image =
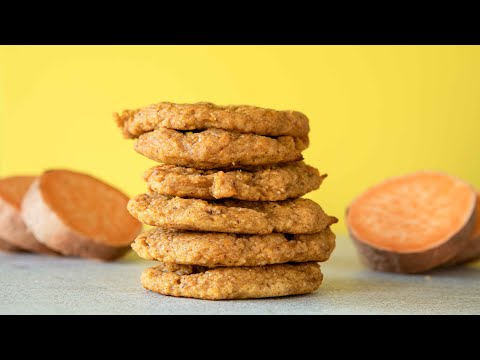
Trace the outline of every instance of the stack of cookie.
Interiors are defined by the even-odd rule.
[[[326,175],[320,175],[317,169],[303,163],[302,151],[308,146],[309,124],[305,115],[292,111],[277,111],[248,106],[217,106],[209,103],[187,104],[159,103],[142,109],[115,114],[116,122],[127,138],[138,138],[134,149],[141,154],[160,163],[145,173],[148,193],[137,196],[130,200],[128,207],[131,214],[145,224],[156,227],[139,235],[132,246],[139,256],[161,262],[158,267],[145,270],[141,277],[144,288],[166,295],[211,299],[255,298],[310,293],[321,285],[322,276],[318,262],[326,261],[335,247],[335,236],[329,228],[338,220],[326,214],[318,204],[301,196],[318,188]]]

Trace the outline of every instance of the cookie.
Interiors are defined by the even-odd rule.
[[[236,200],[226,200],[208,201],[197,199],[170,198],[157,194],[141,194],[131,199],[128,204],[128,210],[136,218],[145,224],[165,228],[184,230],[236,233],[245,234],[268,234],[274,232],[293,234],[301,234],[316,233],[337,222],[336,218],[328,216],[319,205],[311,200],[305,199],[286,200],[279,202],[252,202]]]
[[[186,270],[192,273],[182,275],[176,272],[165,271],[162,266],[146,269],[142,274],[141,279],[142,285],[147,289],[165,295],[213,300],[258,298],[275,297],[311,293],[320,287],[323,277],[317,262],[308,262],[307,263],[267,265],[256,267],[224,267],[209,269],[198,269],[187,265]],[[178,265],[178,269],[183,268]]]
[[[183,232],[154,229],[140,234],[132,245],[133,250],[141,257],[150,260],[155,260],[165,263],[171,263],[191,265],[199,265],[207,267],[232,266],[260,266],[264,265],[291,262],[306,262],[313,261],[322,262],[328,260],[335,246],[335,234],[328,228],[316,234],[288,235],[280,234],[258,235],[244,235],[224,233],[213,233]]]
[[[22,218],[38,240],[60,253],[64,255],[99,259],[104,260],[113,260],[123,255],[130,249],[130,245],[141,230],[142,225],[127,212],[126,207],[129,198],[120,191],[101,181],[89,175],[67,170],[52,170],[44,173],[34,182],[23,199],[22,208]]]
[[[211,129],[199,132],[190,132],[184,133],[174,130],[162,128],[140,135],[135,144],[135,150],[141,154],[155,161],[173,165],[177,165],[202,169],[227,168],[237,168],[247,166],[259,166],[303,160],[301,152],[308,147],[308,137],[301,137],[283,136],[275,138],[257,135],[236,133],[223,130]]]
[[[21,218],[21,204],[24,197],[29,188],[36,178],[32,176],[12,176],[0,180],[0,237],[4,242],[4,249],[6,244],[11,245],[7,248],[13,249],[18,248],[27,251],[45,254],[55,254],[55,252],[40,242],[36,238]]]
[[[124,110],[121,115],[115,113],[114,117],[118,126],[122,129],[125,137],[132,138],[137,137],[144,133],[161,128],[166,128],[180,130],[190,130],[221,129],[235,132],[256,134],[270,136],[306,136],[309,131],[309,125],[308,118],[302,113],[295,111],[279,111],[251,106],[242,105],[238,106],[220,106],[210,103],[178,104],[163,102],[135,110]]]
[[[320,175],[318,170],[301,162],[295,162],[287,164],[256,168],[249,170],[235,170],[231,171],[211,170],[200,170],[172,165],[163,164],[147,170],[144,176],[149,191],[169,196],[177,196],[187,198],[194,198],[210,200],[225,198],[232,198],[250,201],[279,201],[299,197],[318,188],[327,175]]]

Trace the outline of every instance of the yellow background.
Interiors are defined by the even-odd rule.
[[[112,120],[111,113],[160,101],[186,102],[209,101],[221,104],[249,104],[278,109],[292,109],[304,112],[311,120],[311,146],[305,153],[306,161],[330,175],[321,189],[308,196],[319,202],[328,212],[341,218],[339,232],[345,231],[343,217],[345,209],[351,199],[369,186],[387,177],[423,169],[442,170],[456,175],[480,187],[479,149],[480,131],[480,47],[468,46],[439,47],[435,46],[207,46],[17,46],[2,46],[0,50],[0,176],[24,173],[37,173],[48,168],[66,167],[91,173],[132,194],[144,192],[143,171],[155,163],[135,153],[132,141],[123,140]]]

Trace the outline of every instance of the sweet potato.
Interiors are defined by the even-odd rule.
[[[0,251],[9,252],[11,252],[20,251],[21,249],[12,245],[6,241],[2,239],[0,239]]]
[[[448,266],[464,264],[465,263],[475,261],[480,259],[480,194],[478,194],[476,210],[476,214],[475,227],[470,238],[470,240],[462,250],[452,259],[446,264]]]
[[[23,220],[32,231],[38,240],[64,255],[84,257],[105,260],[113,260],[123,255],[130,249],[130,245],[143,226],[127,212],[126,207],[129,199],[125,194],[101,181],[88,175],[66,170],[52,170],[44,173],[34,181],[24,198],[21,212]]]
[[[443,173],[427,172],[420,172],[390,179],[371,188],[354,200],[348,209],[346,220],[349,231],[363,262],[374,270],[405,273],[415,273],[424,272],[447,263],[463,250],[469,241],[475,224],[477,194],[473,187],[461,180]]]
[[[54,252],[36,239],[29,229],[25,225],[20,214],[20,206],[23,198],[30,185],[35,179],[35,177],[29,176],[12,176],[0,180],[0,238],[3,240],[0,246],[3,250],[10,251],[14,251],[18,249],[45,254],[54,254]]]

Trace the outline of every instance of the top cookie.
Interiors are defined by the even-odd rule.
[[[280,111],[252,106],[240,105],[219,106],[211,103],[203,102],[192,104],[178,104],[166,102],[163,102],[135,110],[125,110],[120,114],[114,113],[115,120],[126,138],[135,138],[146,132],[161,128],[166,128],[184,131],[212,129],[220,129],[243,133],[250,133],[267,136],[286,136],[302,137],[308,135],[309,129],[309,121],[305,115],[296,111]]]

